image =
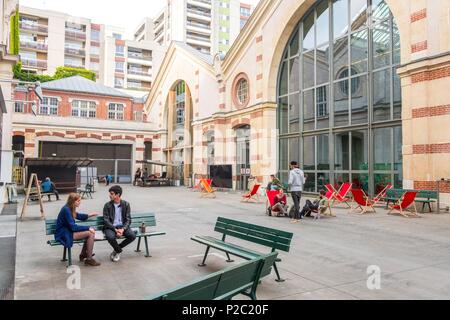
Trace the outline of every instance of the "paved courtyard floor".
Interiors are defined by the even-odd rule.
[[[287,281],[276,283],[274,273],[263,280],[257,291],[258,299],[280,299],[291,300],[314,299],[450,299],[450,214],[425,214],[418,218],[405,219],[399,216],[389,216],[383,208],[377,208],[377,213],[365,215],[349,214],[344,207],[334,209],[337,217],[318,220],[307,219],[292,225],[287,218],[268,217],[264,212],[264,204],[240,203],[240,194],[219,192],[216,199],[201,199],[199,193],[183,188],[144,188],[124,186],[124,199],[131,202],[132,213],[154,212],[158,223],[153,229],[166,231],[167,235],[150,238],[151,258],[145,258],[143,253],[134,253],[136,242],[127,247],[118,263],[114,263],[109,260],[111,249],[107,242],[96,243],[94,249],[96,259],[103,264],[99,267],[86,267],[76,259],[74,263],[81,268],[81,290],[69,290],[66,283],[69,276],[64,263],[60,261],[63,250],[59,247],[51,247],[46,244],[44,221],[39,219],[39,206],[35,204],[28,206],[25,221],[17,221],[17,232],[14,299],[141,299],[229,266],[223,253],[212,250],[208,260],[208,266],[203,268],[196,266],[201,260],[205,247],[189,239],[195,235],[215,235],[213,229],[217,217],[222,216],[295,233],[289,253],[281,252],[282,261],[279,266],[281,274]],[[102,212],[103,204],[108,200],[106,188],[102,186],[93,195],[95,199],[82,201],[80,212]],[[377,290],[368,290],[367,283],[369,266],[378,266],[381,271],[381,288]],[[66,195],[59,201],[43,202],[47,218],[56,218],[59,210],[65,203]],[[260,250],[265,248],[236,240],[232,242]],[[73,256],[77,259],[81,247],[75,246]],[[19,202],[18,216],[22,206]],[[235,264],[243,261],[237,258]]]

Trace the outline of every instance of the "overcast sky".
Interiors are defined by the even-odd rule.
[[[63,12],[74,16],[78,16],[92,19],[94,23],[104,24],[117,26],[125,28],[127,33],[127,37],[131,37],[139,22],[145,17],[153,17],[166,5],[167,0],[76,0],[20,0],[20,5],[37,8]],[[255,5],[260,1],[258,0],[244,0],[243,2]]]

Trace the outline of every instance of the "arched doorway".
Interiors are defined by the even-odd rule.
[[[166,158],[176,166],[172,168],[171,174],[174,180],[179,180],[181,185],[189,185],[192,176],[193,164],[192,159],[193,155],[192,136],[193,132],[192,125],[192,100],[190,91],[185,81],[178,81],[173,87],[169,94],[167,116],[168,139],[167,143]]]
[[[248,186],[248,179],[251,173],[250,170],[250,125],[245,125],[236,128],[236,178],[237,176],[236,185],[236,190],[247,190]]]
[[[305,191],[317,192],[323,188],[324,183],[332,182],[336,185],[348,181],[372,194],[387,184],[402,187],[401,118],[401,85],[396,70],[400,63],[400,35],[392,14],[385,0],[323,0],[317,2],[302,18],[292,34],[283,54],[280,66],[277,86],[279,145],[279,171],[282,178],[287,178],[289,161],[299,159],[307,177]]]

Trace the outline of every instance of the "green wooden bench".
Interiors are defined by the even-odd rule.
[[[142,214],[137,214],[132,216],[131,228],[138,228],[144,223],[147,228],[156,226],[156,221],[154,213],[144,213]],[[148,242],[147,238],[160,235],[165,235],[166,233],[162,231],[150,231],[146,229],[146,233],[141,233],[138,229],[136,236],[138,239],[137,248],[134,252],[141,252],[140,249],[141,240],[143,237],[145,242],[146,252],[145,257],[151,257],[149,251]],[[92,227],[99,231],[102,231],[104,227],[104,221],[103,216],[94,219],[82,222],[77,222],[77,225],[86,226]],[[56,231],[56,224],[57,220],[46,220],[45,223],[46,231],[46,235],[54,235]],[[68,266],[72,265],[71,248],[63,248],[63,259],[60,261],[68,262]],[[54,240],[50,240],[46,243],[53,247],[56,246],[62,246],[61,242]],[[74,244],[83,244],[85,240],[74,240]],[[106,241],[106,238],[102,239],[97,239],[94,241]]]
[[[402,196],[405,192],[410,191],[417,191],[418,193],[416,197],[415,202],[422,203],[422,213],[424,212],[426,204],[428,207],[430,212],[432,212],[431,203],[437,202],[438,195],[437,191],[425,190],[419,190],[399,189],[388,189],[386,195],[385,199],[386,203],[386,209],[388,209],[389,202],[396,203]]]
[[[28,201],[38,201],[39,199],[39,195],[38,191],[36,187],[34,187],[30,189],[30,193],[29,196]],[[49,201],[51,201],[51,196],[53,195],[56,199],[56,194],[53,192],[45,192],[41,190],[40,195],[41,193],[41,199],[43,199],[45,195],[46,196],[48,197]]]
[[[151,300],[231,300],[235,295],[242,294],[248,296],[253,300],[257,300],[256,292],[260,279],[270,274],[272,265],[274,264],[279,252],[273,252],[249,261],[246,261],[236,266],[230,267],[166,291],[149,298]]]
[[[207,246],[203,261],[199,266],[206,266],[205,262],[210,249],[213,248],[225,252],[228,258],[227,262],[233,262],[230,257],[230,254],[247,260],[251,260],[259,257],[265,254],[242,247],[225,241],[227,235],[233,237],[262,245],[271,248],[273,252],[277,250],[281,250],[287,252],[290,250],[290,245],[293,233],[283,231],[243,222],[229,219],[222,217],[218,217],[215,227],[215,231],[223,234],[222,239],[218,239],[210,236],[195,236],[190,239]],[[284,281],[280,276],[276,263],[274,263],[274,267],[277,277],[276,281],[280,282]],[[277,257],[276,262],[282,261]]]

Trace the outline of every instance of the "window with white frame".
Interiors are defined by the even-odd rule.
[[[115,120],[124,120],[124,105],[120,103],[110,103],[108,107],[108,119]]]
[[[52,97],[43,97],[41,104],[40,102],[39,113],[41,115],[58,115],[58,105],[59,103],[58,98]]]
[[[14,105],[14,112],[19,113],[23,113],[24,111],[24,102],[22,101],[16,101]]]
[[[94,101],[74,100],[73,100],[71,104],[72,106],[72,116],[76,117],[87,118],[95,118],[96,116],[96,104]]]
[[[134,121],[141,122],[143,121],[143,111],[134,111],[133,113],[133,117]]]

